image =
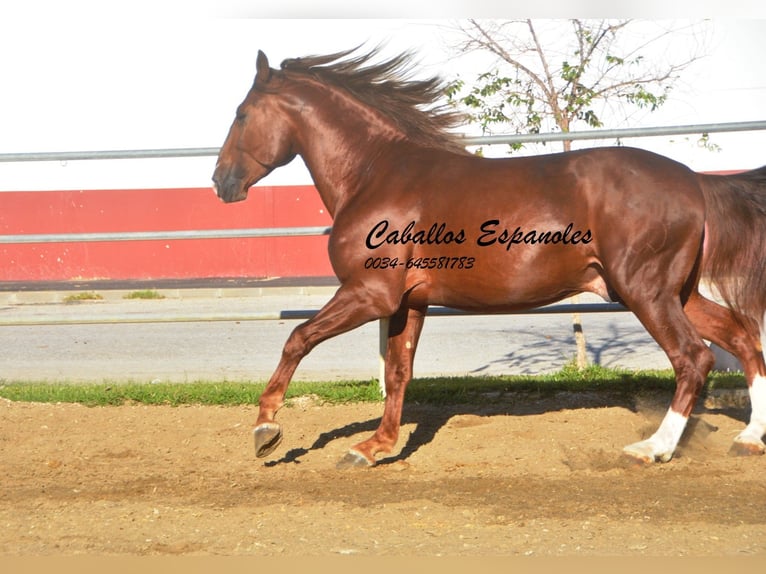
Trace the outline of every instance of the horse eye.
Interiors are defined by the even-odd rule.
[[[246,119],[246,114],[242,112],[238,112],[235,117],[235,122],[239,124],[243,124]]]

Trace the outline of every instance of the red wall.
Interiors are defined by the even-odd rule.
[[[223,204],[209,188],[142,190],[103,190],[0,193],[0,234],[191,230],[241,228],[295,227],[331,225],[331,220],[313,186],[253,187],[246,201],[233,204]],[[327,255],[327,236],[312,237],[147,241],[87,243],[0,244],[0,281],[57,281],[111,279],[167,279],[229,277],[257,278],[262,277],[333,276]]]
[[[226,205],[216,198],[211,188],[21,192],[0,192],[0,235],[32,233],[75,233],[129,231],[151,231],[318,226],[331,225],[331,220],[313,186],[253,187],[246,201]],[[333,276],[327,255],[327,236],[310,237],[191,240],[86,243],[0,244],[0,281],[68,281],[146,279],[245,278]]]

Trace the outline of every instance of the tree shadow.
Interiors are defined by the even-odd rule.
[[[526,343],[523,348],[511,351],[501,357],[471,371],[472,374],[480,374],[491,371],[496,371],[499,367],[510,372],[525,374],[538,374],[540,369],[534,370],[529,366],[542,363],[550,365],[549,370],[557,370],[573,359],[576,353],[576,345],[574,336],[571,332],[558,335],[543,334],[533,329],[508,329],[509,340],[520,334],[535,341],[531,343]],[[589,335],[586,339],[586,350],[592,364],[605,367],[613,367],[632,362],[639,362],[642,356],[648,351],[655,353],[662,353],[661,349],[642,328],[623,328],[612,322],[599,327],[598,335]]]

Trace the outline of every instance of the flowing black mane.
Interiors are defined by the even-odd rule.
[[[436,105],[437,101],[444,96],[445,85],[439,77],[422,80],[411,79],[412,57],[406,53],[378,63],[369,63],[378,54],[377,50],[351,58],[347,58],[355,49],[333,54],[287,59],[280,64],[282,70],[311,76],[325,83],[345,90],[365,104],[376,109],[391,119],[414,141],[423,145],[465,153],[465,144],[461,143],[461,138],[448,130],[462,123],[464,117],[446,105]]]

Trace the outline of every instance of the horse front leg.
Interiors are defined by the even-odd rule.
[[[259,400],[259,414],[253,430],[256,456],[260,458],[267,456],[275,450],[282,440],[282,427],[274,421],[276,413],[283,405],[286,392],[293,375],[301,360],[319,343],[329,338],[348,331],[377,318],[390,315],[398,305],[389,297],[375,293],[361,286],[353,287],[342,285],[330,301],[312,318],[295,328],[285,343],[279,364],[264,390]]]
[[[385,382],[386,396],[383,415],[379,426],[372,437],[353,446],[336,466],[341,469],[352,467],[367,467],[375,465],[377,453],[390,453],[398,440],[401,421],[401,417],[406,387],[412,378],[413,362],[419,338],[425,318],[426,308],[409,309],[401,307],[396,314],[391,317],[385,361]]]

